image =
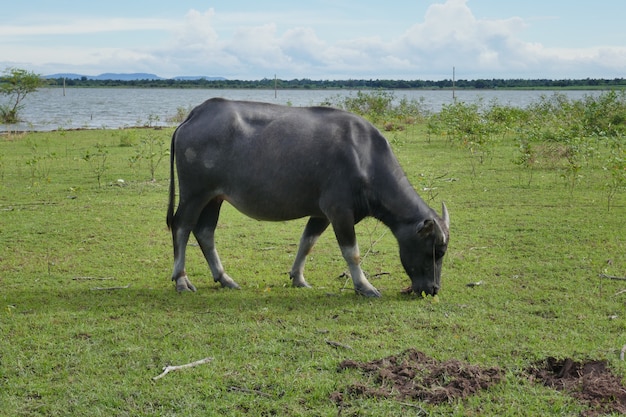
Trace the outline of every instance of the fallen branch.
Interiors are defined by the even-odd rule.
[[[90,289],[93,291],[101,291],[116,290],[127,289],[132,285],[130,284],[129,284],[125,286],[109,287],[96,287]]]
[[[212,361],[213,359],[212,357],[208,357],[194,362],[182,365],[174,366],[167,366],[163,368],[163,372],[159,375],[152,378],[153,380],[157,380],[163,377],[167,374],[172,371],[188,368],[194,367],[199,365],[208,363]]]
[[[623,361],[624,361],[626,352],[626,345],[624,345],[621,350],[620,355],[620,360]]]
[[[614,280],[625,280],[626,282],[626,277],[610,276],[612,275],[603,274],[599,274],[600,277],[603,278]]]
[[[619,291],[616,293],[615,294],[615,295],[619,295],[625,293],[626,293],[626,289]]]
[[[338,342],[327,340],[325,340],[326,343],[331,346],[337,348],[341,348],[349,350],[353,350],[353,348],[352,347],[348,345],[342,344]]]

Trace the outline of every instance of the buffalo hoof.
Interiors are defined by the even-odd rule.
[[[222,287],[232,289],[237,289],[237,290],[241,289],[239,285],[231,278],[226,274],[223,274],[220,278],[215,281],[220,283]]]
[[[381,294],[375,287],[371,286],[369,287],[355,288],[355,292],[359,295],[367,297],[371,297],[380,298]]]
[[[306,281],[303,275],[301,274],[297,274],[289,273],[290,277],[292,281],[292,286],[298,288],[312,288]]]
[[[196,292],[196,288],[190,281],[186,275],[180,277],[176,279],[176,289],[179,293],[189,291]]]

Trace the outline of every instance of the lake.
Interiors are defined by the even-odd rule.
[[[20,115],[24,122],[14,125],[0,125],[0,131],[46,131],[59,129],[96,128],[117,128],[148,125],[171,125],[170,119],[177,114],[178,109],[182,108],[186,111],[208,99],[214,97],[259,101],[297,106],[317,105],[329,99],[336,101],[338,97],[345,97],[356,94],[356,90],[267,90],[164,89],[102,88],[69,88],[64,91],[60,88],[40,89],[26,97]],[[555,91],[485,90],[460,90],[455,93],[457,100],[472,103],[482,100],[486,103],[496,100],[499,104],[523,107],[537,100],[543,95],[551,96]],[[395,99],[420,100],[429,111],[438,111],[443,105],[453,103],[452,90],[394,90]],[[587,95],[594,95],[602,92],[585,90],[577,91],[558,91],[572,99],[580,99]]]

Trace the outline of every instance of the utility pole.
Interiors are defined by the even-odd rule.
[[[453,73],[452,82],[453,86],[452,87],[453,97],[453,101],[456,101],[455,90],[455,68],[453,65]]]

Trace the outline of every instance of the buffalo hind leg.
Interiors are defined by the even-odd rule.
[[[330,223],[327,218],[311,217],[308,221],[301,238],[298,249],[297,254],[290,272],[293,287],[310,287],[303,275],[306,258],[311,251],[314,245],[322,233],[326,230]]]
[[[239,285],[226,274],[215,247],[214,235],[221,207],[223,200],[219,199],[213,199],[207,205],[201,213],[197,223],[193,230],[193,232],[207,261],[215,282],[219,282],[223,287],[236,289],[240,289]]]
[[[197,205],[189,204],[180,204],[174,217],[171,227],[173,241],[174,261],[174,266],[171,280],[175,282],[177,292],[190,291],[196,291],[195,287],[188,278],[185,268],[185,263],[186,249],[193,224],[196,222],[198,215]]]
[[[360,295],[371,297],[381,297],[380,293],[366,278],[360,266],[360,255],[354,227],[354,219],[350,216],[346,216],[345,218],[332,220],[333,228],[343,256],[348,265],[351,277],[353,281],[355,292]]]

